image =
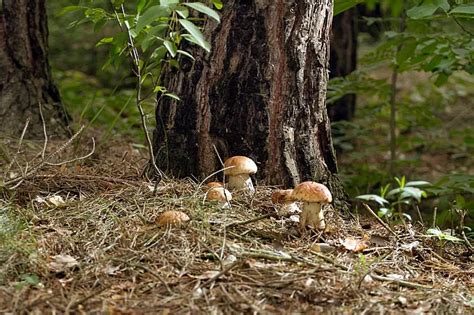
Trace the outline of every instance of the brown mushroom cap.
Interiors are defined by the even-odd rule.
[[[290,197],[293,191],[293,189],[287,189],[285,190],[277,190],[272,193],[271,199],[274,204],[281,204],[291,202],[293,201]]]
[[[225,161],[224,165],[226,169],[224,170],[225,175],[234,176],[241,174],[253,174],[257,172],[257,166],[253,160],[247,157],[243,156],[233,156]]]
[[[293,190],[291,197],[294,200],[298,200],[307,202],[328,203],[332,202],[332,196],[330,191],[325,185],[310,181],[309,181],[298,184]]]
[[[224,184],[221,182],[210,182],[205,185],[209,188],[221,187],[224,187]]]
[[[166,211],[161,214],[157,220],[157,223],[159,226],[176,225],[183,223],[184,223],[190,220],[189,216],[183,212],[179,211]]]
[[[209,190],[206,195],[206,200],[209,201],[217,201],[224,202],[232,200],[232,196],[230,192],[224,188],[222,187],[214,187]]]

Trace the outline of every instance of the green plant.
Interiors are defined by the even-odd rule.
[[[466,22],[474,18],[474,5],[462,1],[434,0],[398,1],[376,0],[335,0],[335,15],[359,4],[364,4],[371,9],[377,5],[381,7],[384,16],[373,18],[364,18],[368,24],[378,23],[384,32],[384,36],[375,49],[365,54],[361,59],[359,68],[356,73],[344,79],[336,78],[330,80],[328,98],[329,102],[333,102],[347,94],[362,91],[372,87],[374,92],[380,96],[378,104],[382,111],[389,112],[387,122],[390,142],[389,146],[390,154],[389,167],[391,175],[395,173],[398,164],[401,141],[398,132],[400,125],[399,115],[403,107],[398,90],[400,85],[400,74],[407,72],[423,72],[432,76],[429,82],[439,87],[445,84],[453,73],[464,72],[472,75],[474,71],[474,36]],[[365,75],[380,65],[387,65],[391,70],[391,74],[383,80],[369,78]]]
[[[443,241],[456,242],[454,243],[461,242],[463,241],[461,239],[450,234],[442,231],[438,228],[436,227],[434,228],[429,228],[426,233],[427,233],[427,235],[438,238],[441,242]]]
[[[406,207],[415,207],[420,203],[422,198],[427,197],[427,192],[419,187],[424,187],[432,185],[426,181],[411,181],[407,182],[405,176],[400,178],[394,177],[398,187],[390,190],[391,183],[380,188],[380,195],[372,194],[359,195],[355,198],[366,201],[374,201],[379,205],[378,216],[382,218],[384,217],[388,220],[393,220],[396,214],[401,219],[404,217],[411,221],[411,216],[404,211]]]
[[[156,102],[162,97],[169,97],[179,100],[178,96],[169,91],[161,82],[162,74],[172,68],[179,68],[181,56],[194,60],[190,52],[186,50],[184,42],[197,45],[209,52],[211,48],[200,29],[204,21],[198,14],[191,14],[190,9],[209,17],[217,22],[220,22],[219,14],[206,4],[199,2],[188,2],[177,0],[140,0],[134,5],[126,5],[124,0],[111,0],[108,7],[101,1],[94,3],[65,7],[60,14],[82,11],[84,18],[73,21],[73,26],[88,22],[93,23],[96,31],[102,29],[108,22],[114,22],[119,28],[115,35],[101,38],[96,46],[110,45],[109,56],[104,66],[121,64],[127,57],[136,81],[135,88],[136,94],[135,103],[140,115],[142,127],[148,147],[150,166],[152,166],[152,173],[160,179],[163,175],[156,165],[147,125],[148,118],[143,105]],[[213,6],[218,9],[222,8],[222,2],[218,0],[212,0]]]
[[[444,225],[452,219],[452,209],[466,209],[466,224],[472,225],[472,219],[474,216],[474,176],[467,174],[452,174],[444,176],[440,179],[432,186],[426,189],[429,193],[438,197],[437,206],[440,209],[437,214],[435,225]]]

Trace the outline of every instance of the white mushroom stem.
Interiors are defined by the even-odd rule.
[[[231,206],[229,202],[222,202],[221,204],[221,208],[223,209],[227,209],[231,208]]]
[[[324,230],[326,225],[324,218],[324,213],[320,203],[310,202],[303,202],[303,210],[300,215],[300,225],[303,229],[308,225],[314,228]]]
[[[228,175],[228,188],[231,190],[244,190],[248,191],[252,193],[256,191],[255,190],[251,179],[249,175],[247,174],[240,174],[238,175],[232,176]]]
[[[281,208],[282,211],[290,213],[297,213],[301,212],[301,210],[295,201],[290,203],[284,203],[282,207]]]

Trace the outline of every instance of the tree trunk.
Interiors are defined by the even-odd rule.
[[[338,15],[334,18],[332,26],[331,41],[330,73],[330,77],[343,77],[349,74],[356,69],[357,51],[357,25],[356,21],[357,11],[355,7]],[[356,94],[349,94],[334,103],[328,106],[328,112],[331,121],[350,120],[353,118],[355,112],[356,98]]]
[[[43,138],[43,125],[40,113],[40,104],[49,136],[63,136],[68,133],[67,124],[68,117],[61,104],[58,90],[52,82],[50,68],[48,62],[48,38],[47,19],[45,5],[45,0],[3,0],[0,13],[0,118],[3,122],[0,126],[0,133],[5,133],[15,136],[19,136],[27,120],[31,119],[26,137],[33,138]]]
[[[214,149],[214,145],[223,159],[236,155],[247,155],[255,161],[260,168],[256,176],[268,184],[290,187],[304,180],[316,180],[330,186],[336,197],[343,198],[343,191],[337,176],[337,166],[325,103],[329,54],[329,34],[332,17],[332,0],[301,0],[297,1],[275,0],[260,0],[246,1],[228,0],[221,13],[223,22],[218,25],[209,20],[204,33],[211,39],[212,53],[207,55],[201,49],[193,49],[197,61],[193,64],[185,62],[180,71],[168,74],[164,84],[181,97],[181,103],[166,99],[158,104],[156,117],[157,123],[154,142],[158,165],[164,170],[182,176],[195,175],[202,177],[222,168]]]

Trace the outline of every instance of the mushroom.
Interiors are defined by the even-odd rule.
[[[296,200],[303,201],[303,210],[300,216],[300,226],[304,228],[308,225],[318,229],[324,230],[326,226],[324,218],[324,213],[322,208],[322,204],[332,203],[332,196],[330,191],[325,185],[310,181],[309,181],[298,184],[293,190],[291,195],[291,199]]]
[[[283,190],[280,189],[273,192],[271,198],[273,203],[276,204],[280,204],[282,205],[281,210],[286,211],[290,213],[294,213],[299,212],[301,211],[295,201],[291,199],[291,195],[293,191],[293,189],[289,189]]]
[[[255,190],[250,177],[251,174],[255,174],[257,171],[257,167],[254,161],[248,157],[242,156],[233,156],[225,161],[224,165],[226,169],[225,168],[224,173],[228,178],[228,188],[237,190],[242,189],[253,193]]]
[[[172,211],[166,211],[161,214],[157,220],[157,224],[160,226],[180,225],[181,224],[186,222],[190,220],[189,216],[183,212],[171,210]]]
[[[221,187],[224,187],[224,184],[221,182],[217,182],[213,181],[215,182],[210,182],[205,185],[209,188]]]
[[[209,190],[206,194],[205,200],[210,201],[215,201],[219,202],[222,206],[222,208],[226,208],[230,207],[230,205],[229,201],[232,200],[232,196],[230,192],[222,186],[220,187],[214,187],[210,189]]]

